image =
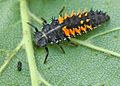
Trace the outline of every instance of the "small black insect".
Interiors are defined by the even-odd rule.
[[[78,13],[75,13],[73,10],[72,13],[70,15],[66,14],[65,15],[63,18],[59,13],[59,17],[55,19],[56,18],[52,18],[52,19],[51,23],[47,23],[47,21],[46,20],[42,18],[43,22],[44,21],[42,29],[42,31],[39,31],[35,26],[30,23],[27,23],[34,28],[35,28],[34,40],[36,45],[40,47],[44,47],[46,51],[47,52],[46,57],[44,61],[44,63],[46,63],[49,52],[47,45],[50,44],[57,44],[65,54],[64,48],[63,50],[62,46],[58,43],[60,43],[60,41],[66,40],[70,41],[70,38],[76,37],[77,35],[81,35],[83,33],[87,33],[87,31],[90,31],[94,29],[99,26],[103,23],[109,20],[110,19],[109,15],[108,15],[102,11],[98,11],[98,10],[95,11],[91,9],[90,11],[86,11],[81,13],[79,10]],[[62,10],[63,12],[63,9]],[[60,12],[61,14],[61,11]]]
[[[17,70],[20,71],[22,70],[22,62],[20,61],[18,61],[17,66]]]

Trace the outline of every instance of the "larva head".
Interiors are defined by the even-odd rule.
[[[38,31],[37,27],[28,22],[29,25],[35,29],[34,40],[36,45],[40,47],[46,46],[48,42],[47,38],[46,37],[44,32],[40,31]],[[44,28],[43,26],[43,30],[46,30],[48,29],[44,29]],[[45,28],[47,27],[46,25]],[[49,28],[49,27],[48,26],[48,28]]]
[[[35,32],[34,36],[34,40],[37,46],[42,47],[46,46],[48,42],[48,41],[43,32],[37,31],[39,32]]]
[[[50,25],[48,24],[44,24],[46,25],[43,25],[42,31],[36,31],[34,37],[35,37],[35,41],[36,45],[41,46],[39,47],[43,47],[47,45],[48,43],[48,39],[46,35],[46,34],[50,29]]]

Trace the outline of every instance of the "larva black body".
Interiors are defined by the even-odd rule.
[[[110,19],[110,17],[101,11],[94,11],[90,10],[92,11],[82,13],[78,13],[76,16],[73,12],[71,15],[72,16],[65,15],[65,17],[64,18],[60,17],[57,19],[52,19],[52,20],[51,24],[49,24],[45,23],[43,26],[42,31],[39,31],[35,32],[35,41],[36,45],[40,46],[41,47],[48,45],[50,42],[50,44],[57,43],[62,40],[65,40],[67,38],[73,37],[77,34],[81,34],[82,32],[86,32],[88,30],[92,30],[92,29],[97,27],[99,25]],[[78,31],[72,31],[76,29],[80,31],[76,32]]]
[[[48,52],[48,48],[46,47],[48,44],[52,44],[57,43],[58,45],[60,41],[68,39],[66,40],[70,40],[69,39],[76,36],[77,35],[81,35],[81,33],[85,33],[89,30],[91,30],[95,28],[101,24],[109,20],[110,18],[107,14],[101,11],[95,10],[97,11],[90,10],[89,12],[85,11],[87,12],[80,13],[80,12],[79,10],[77,14],[75,14],[73,10],[71,14],[72,15],[67,15],[66,13],[64,17],[60,16],[57,19],[53,18],[51,23],[49,25],[46,21],[43,26],[42,31],[38,31],[37,27],[36,29],[35,27],[36,31],[34,35],[35,42],[37,46],[41,47],[45,47],[47,52]],[[47,59],[48,54],[47,53],[46,57]],[[60,45],[61,49],[63,48]],[[46,63],[46,59],[45,60]]]

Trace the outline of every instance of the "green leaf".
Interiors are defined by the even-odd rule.
[[[120,66],[120,36],[120,20],[119,16],[120,10],[119,11],[120,6],[119,5],[120,1],[118,0],[114,1],[110,0],[83,0],[68,0],[70,1],[64,0],[24,0],[0,0],[0,29],[0,86],[20,86],[18,85],[26,86],[37,86],[42,83],[42,85],[51,86],[49,85],[56,86],[100,86],[104,85],[109,86],[118,86],[120,83],[119,72],[120,74],[119,64]],[[41,17],[45,18],[48,22],[52,22],[51,21],[52,16],[58,17],[59,12],[64,5],[66,7],[65,12],[70,14],[72,10],[78,11],[79,7],[82,11],[85,9],[90,10],[91,8],[101,10],[105,12],[110,15],[111,19],[107,22],[96,29],[75,39],[71,40],[80,44],[78,47],[70,46],[67,42],[61,43],[63,46],[66,53],[64,54],[62,53],[57,45],[48,45],[50,51],[48,61],[46,64],[43,64],[44,59],[46,54],[44,48],[37,48],[30,43],[32,41],[30,35],[33,35],[33,30],[28,26],[26,22],[30,21],[30,18],[34,25],[36,25],[40,31],[42,27],[40,19]],[[18,60],[22,62],[22,71],[17,71],[17,64]],[[27,1],[28,7],[31,10],[28,10],[25,1]],[[32,47],[34,47],[34,51],[32,51]],[[31,33],[28,31],[32,31]]]

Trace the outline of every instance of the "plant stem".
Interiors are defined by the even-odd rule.
[[[48,83],[45,79],[42,78],[39,72],[38,73],[39,79],[39,83],[43,82],[46,86],[52,86],[52,85]]]
[[[88,41],[84,41],[73,39],[70,40],[77,42],[78,44],[79,42],[79,44],[87,47],[95,50],[100,51],[104,53],[112,55],[120,58],[120,54],[106,49],[90,44]]]
[[[116,28],[115,28],[101,33],[99,33],[95,35],[88,38],[87,41],[99,36],[107,34],[111,32],[113,32],[119,30],[120,30],[120,27]]]
[[[35,16],[37,15],[35,15],[29,11],[30,18],[31,16],[35,21],[36,19],[36,23],[37,22],[42,25],[43,25],[43,21],[37,17]]]
[[[29,27],[27,23],[28,21],[29,23],[29,17],[27,4],[27,0],[20,0],[20,4],[21,16],[22,21],[23,35],[23,40],[24,42],[27,55],[29,65],[31,78],[32,86],[39,86],[39,80],[37,75],[37,71],[36,73],[37,70],[37,67],[35,61],[34,53],[32,43],[31,35]]]

